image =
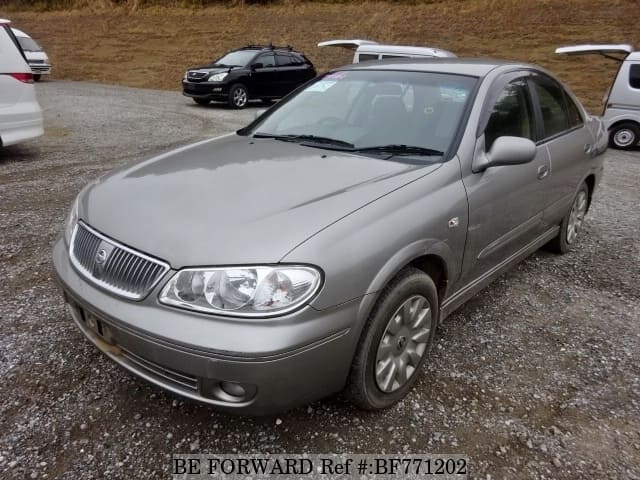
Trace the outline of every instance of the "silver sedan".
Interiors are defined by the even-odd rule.
[[[504,62],[454,59],[406,60],[367,62],[332,71],[307,84],[236,133],[194,144],[116,171],[90,184],[78,195],[52,256],[72,317],[84,334],[110,358],[142,378],[181,395],[233,412],[266,414],[303,404],[342,390],[361,408],[382,410],[407,396],[427,358],[439,322],[504,271],[544,245],[562,254],[574,246],[602,172],[607,136],[600,119],[588,115],[575,96],[551,74],[535,66]]]

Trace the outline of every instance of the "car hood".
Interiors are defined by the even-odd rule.
[[[210,74],[220,73],[232,71],[242,67],[235,66],[231,67],[214,67],[210,65],[206,65],[204,66],[194,67],[189,69],[188,72],[202,72]]]
[[[234,134],[192,145],[110,173],[86,189],[79,201],[79,217],[104,234],[131,247],[169,262],[174,267],[278,262],[292,249],[316,233],[370,202],[438,168],[439,164],[414,164],[321,149],[272,139],[255,139]]]

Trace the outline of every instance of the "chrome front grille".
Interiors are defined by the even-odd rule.
[[[205,77],[209,75],[209,73],[205,72],[188,72],[187,77],[189,80],[202,81]]]
[[[70,257],[73,264],[85,277],[102,288],[127,298],[137,300],[144,298],[160,280],[170,268],[166,263],[135,251],[99,233],[80,221],[76,226],[71,240]]]

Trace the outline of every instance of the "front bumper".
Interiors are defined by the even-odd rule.
[[[212,100],[223,100],[228,97],[230,85],[222,82],[194,82],[182,81],[183,89],[183,95],[188,97]]]
[[[152,383],[183,396],[213,405],[222,410],[253,415],[271,414],[316,400],[341,390],[345,384],[357,341],[354,327],[360,302],[354,301],[329,310],[317,311],[308,307],[275,321],[233,319],[200,315],[159,305],[156,299],[163,282],[145,300],[138,302],[117,298],[87,282],[71,266],[64,241],[60,239],[54,247],[54,267],[72,316],[82,333],[110,358],[128,370]],[[240,396],[231,396],[225,391],[223,382],[241,385],[246,393]],[[164,328],[168,319],[172,327],[172,335]],[[185,343],[185,331],[192,335],[190,343]]]

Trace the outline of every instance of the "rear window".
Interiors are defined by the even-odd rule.
[[[42,51],[42,49],[32,38],[18,36],[16,37],[20,45],[24,51],[28,51],[37,52]]]
[[[561,133],[565,131],[569,128],[569,117],[567,113],[564,93],[562,88],[556,83],[550,79],[545,77],[540,77],[535,79],[534,83],[539,100],[542,115],[544,130],[544,139]]]
[[[361,53],[358,58],[360,62],[365,61],[378,60],[378,55],[376,54],[371,54]]]
[[[279,66],[283,66],[284,67],[289,66],[293,66],[294,64],[290,55],[281,53],[277,53],[277,61]]]
[[[631,87],[636,89],[640,89],[640,64],[632,64],[630,68],[629,82]]]
[[[577,106],[570,96],[565,92],[565,98],[568,112],[570,127],[575,127],[583,124],[583,120],[581,115]]]

